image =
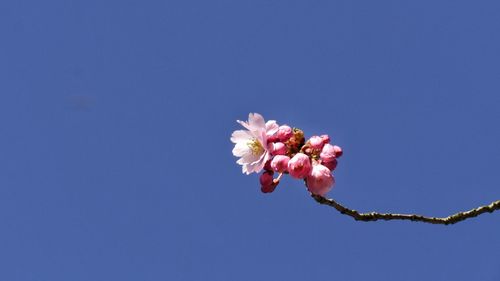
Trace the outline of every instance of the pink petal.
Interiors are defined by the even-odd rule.
[[[266,132],[267,136],[271,136],[275,134],[278,130],[279,129],[279,125],[277,124],[275,120],[270,120],[265,123]]]
[[[253,130],[257,130],[261,128],[265,128],[265,123],[264,119],[261,114],[255,113],[250,113],[249,116],[248,121],[251,128],[252,126]]]
[[[237,121],[237,122],[248,130],[251,131],[252,129],[250,125],[246,122],[238,120]]]
[[[258,161],[261,157],[261,155],[254,155],[254,154],[250,152],[250,153],[243,155],[237,162],[237,163],[242,165],[245,164],[251,164]]]
[[[256,172],[260,172],[264,167],[266,163],[269,159],[270,158],[270,154],[266,152],[265,154],[264,152],[264,156],[259,163],[255,168],[255,170]]]
[[[247,168],[250,173],[252,172],[256,172],[257,173],[261,171],[264,168],[265,164],[269,158],[269,153],[266,152],[260,156],[258,160],[255,161],[250,164],[248,164],[248,168]]]

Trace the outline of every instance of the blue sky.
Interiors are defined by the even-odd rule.
[[[449,227],[405,222],[357,222],[311,200],[301,182],[285,179],[273,194],[261,194],[257,175],[244,176],[231,153],[230,133],[240,127],[234,120],[245,119],[250,111],[301,128],[309,135],[326,133],[346,151],[335,173],[337,183],[329,196],[359,211],[400,212],[442,216],[499,200],[500,121],[500,4],[495,1],[112,1],[41,1],[5,0],[0,2],[0,223],[0,280],[327,280],[500,280],[500,213],[488,214]]]

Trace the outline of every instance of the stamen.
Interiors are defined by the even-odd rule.
[[[252,154],[255,155],[259,155],[263,153],[264,149],[262,146],[262,144],[255,138],[247,142],[247,146],[252,150]]]

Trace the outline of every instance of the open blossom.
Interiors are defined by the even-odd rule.
[[[247,122],[237,120],[237,122],[248,130],[237,130],[232,133],[231,140],[235,145],[232,151],[233,155],[241,158],[236,162],[242,166],[242,173],[249,174],[253,172],[259,173],[262,170],[265,164],[270,158],[270,154],[268,150],[267,139],[276,133],[279,127],[275,120],[270,120],[265,122],[263,117],[257,113],[250,113]]]
[[[314,194],[323,196],[330,190],[334,183],[334,178],[332,175],[330,170],[326,167],[320,164],[314,164],[311,173],[307,176],[306,180],[306,184],[309,191]]]

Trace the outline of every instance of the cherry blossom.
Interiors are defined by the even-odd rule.
[[[237,130],[232,133],[231,140],[235,145],[232,151],[233,155],[241,158],[236,162],[242,166],[242,173],[249,174],[253,172],[259,173],[262,170],[266,162],[271,157],[267,147],[267,138],[275,134],[279,127],[275,120],[270,120],[265,122],[263,117],[257,113],[250,113],[247,122],[237,120],[237,122],[248,130]]]
[[[339,157],[343,154],[343,150],[339,146],[332,144],[329,136],[325,134],[312,136],[306,141],[303,130],[285,125],[279,126],[275,120],[266,121],[259,113],[250,113],[247,122],[236,120],[247,130],[237,130],[232,133],[231,140],[235,145],[232,151],[234,156],[239,157],[237,163],[242,165],[242,171],[246,174],[262,172],[259,178],[262,193],[270,193],[274,192],[282,177],[288,174],[293,178],[303,180],[308,190],[313,194],[323,196],[332,189],[335,179],[332,173],[337,167]]]

